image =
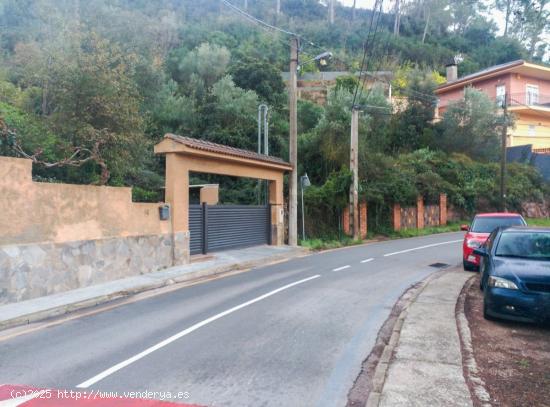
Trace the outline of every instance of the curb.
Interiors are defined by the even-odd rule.
[[[430,282],[442,276],[453,268],[448,269],[435,272],[410,287],[403,293],[394,306],[390,315],[380,330],[375,344],[371,353],[363,363],[362,369],[352,388],[348,394],[348,400],[347,407],[353,407],[357,406],[376,407],[379,405],[380,398],[385,382],[387,372],[395,350],[399,341],[401,330],[408,312],[408,308],[412,305]],[[357,392],[363,394],[353,395],[357,386]]]
[[[464,376],[472,397],[475,406],[490,407],[491,398],[486,388],[483,380],[479,375],[479,370],[475,359],[472,345],[471,334],[468,321],[465,314],[465,301],[467,293],[472,285],[476,283],[476,274],[467,280],[462,289],[457,301],[455,312],[457,327],[461,344],[463,367]]]
[[[124,289],[121,289],[108,294],[101,295],[67,304],[60,305],[4,320],[0,320],[0,330],[13,328],[50,318],[56,317],[70,313],[132,296],[144,292],[175,285],[188,285],[222,277],[235,272],[245,272],[252,268],[259,266],[265,266],[309,255],[310,251],[306,249],[303,249],[290,255],[288,253],[282,254],[278,254],[265,258],[238,263],[233,263],[208,269],[185,273],[178,276],[173,276],[162,279],[155,280],[154,276],[148,275],[152,281],[148,283]]]
[[[391,360],[398,344],[404,321],[407,316],[410,305],[414,303],[418,297],[428,285],[432,281],[442,276],[449,270],[446,270],[429,275],[426,279],[421,281],[420,285],[413,287],[410,291],[410,297],[406,301],[394,325],[391,336],[383,351],[373,376],[373,387],[367,398],[366,407],[379,407],[380,399]]]

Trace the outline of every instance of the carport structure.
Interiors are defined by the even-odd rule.
[[[279,158],[196,139],[170,134],[166,134],[163,140],[154,147],[155,154],[162,154],[166,156],[165,200],[171,207],[171,220],[174,249],[174,264],[184,264],[190,262],[192,233],[198,233],[190,229],[189,173],[193,172],[251,178],[269,181],[269,205],[266,214],[266,233],[268,237],[267,241],[273,245],[284,245],[283,173],[293,169],[290,164]],[[255,215],[247,213],[245,207],[241,207],[241,211],[232,211],[233,222],[228,224],[236,226],[240,223],[246,224],[247,217]],[[244,234],[248,233],[246,228],[236,231],[234,238],[237,239]],[[227,224],[222,222],[218,225],[212,225],[221,229],[227,229]],[[231,235],[225,234],[224,239],[231,239]],[[242,222],[238,222],[238,216],[242,216]]]

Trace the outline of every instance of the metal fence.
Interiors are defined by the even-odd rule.
[[[252,246],[266,244],[270,244],[271,228],[271,211],[269,205],[256,206],[242,205],[203,205],[190,205],[189,212],[190,246],[191,254],[196,254]]]

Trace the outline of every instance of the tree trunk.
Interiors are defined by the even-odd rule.
[[[394,32],[393,30],[394,35],[398,36],[399,35],[400,23],[400,0],[396,0],[395,9],[394,28]]]
[[[507,0],[507,4],[505,16],[505,26],[503,36],[506,37],[508,32],[509,22],[511,11],[511,6],[512,0]]]
[[[428,30],[431,14],[430,8],[428,7],[426,19],[425,25],[422,38],[422,44],[424,44],[425,40]]]

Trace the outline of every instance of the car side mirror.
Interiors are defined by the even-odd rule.
[[[474,255],[475,254],[483,257],[487,257],[488,256],[488,252],[487,252],[486,248],[482,247],[480,247],[473,250]]]
[[[465,224],[463,224],[463,226],[462,224],[460,228],[461,230],[462,231],[467,231],[469,230],[469,226]]]

